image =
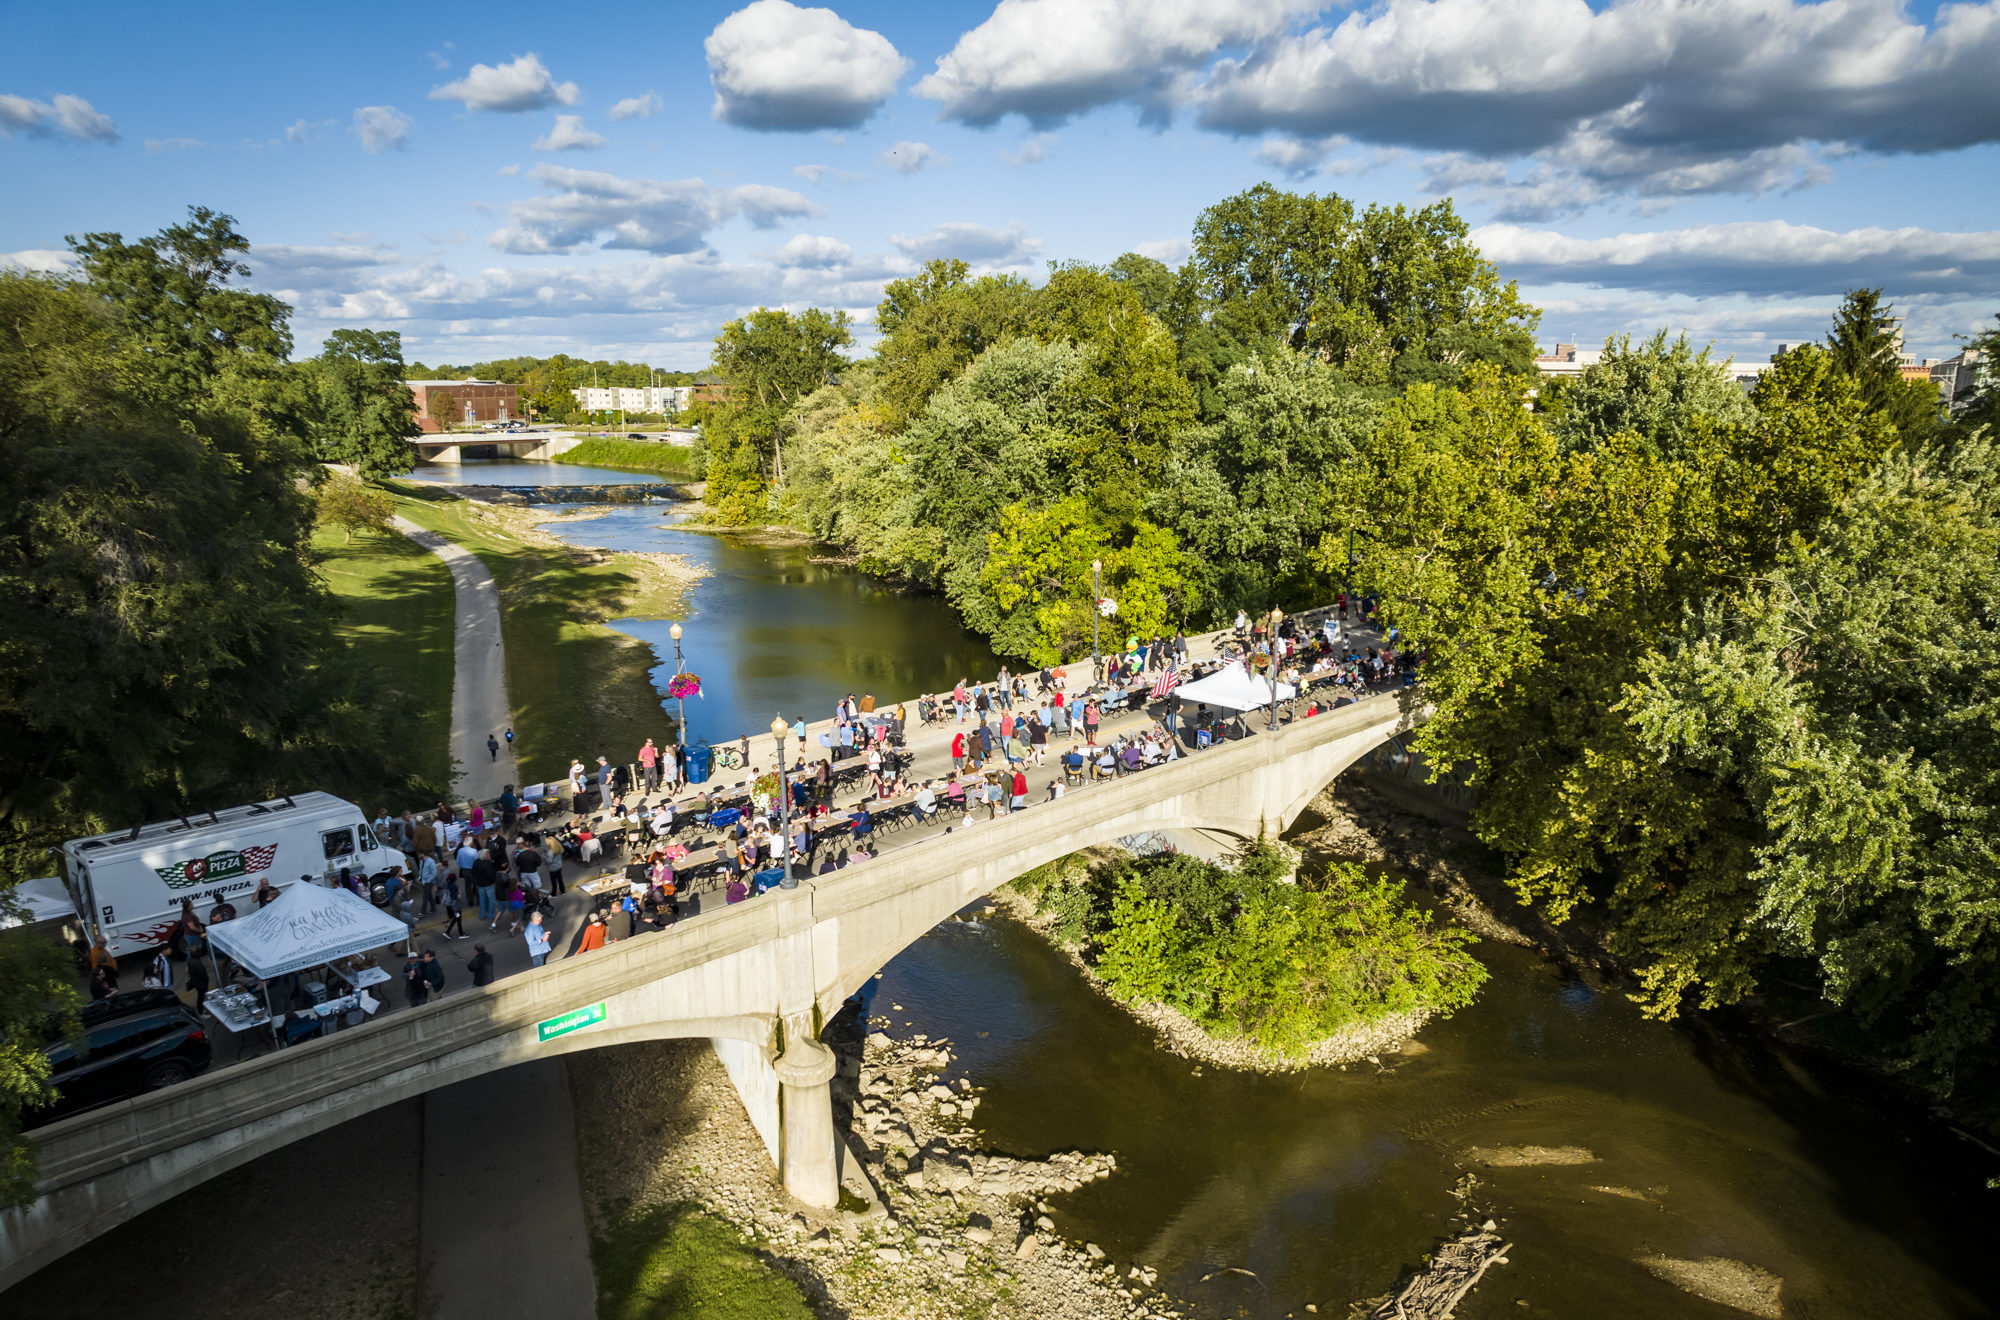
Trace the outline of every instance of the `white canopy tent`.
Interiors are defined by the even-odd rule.
[[[53,878],[22,880],[11,892],[21,908],[21,917],[0,916],[0,928],[29,924],[37,925],[44,922],[73,920],[78,915],[62,880]]]
[[[409,939],[409,928],[400,920],[383,912],[350,891],[303,882],[292,885],[258,913],[210,926],[207,932],[212,948],[230,957],[256,977],[266,980]]]
[[[1266,707],[1272,703],[1272,684],[1265,677],[1248,673],[1241,662],[1231,664],[1211,675],[1179,686],[1173,693],[1184,702],[1192,702],[1239,712]],[[1277,686],[1277,700],[1289,700],[1297,694],[1292,684],[1280,682]]]

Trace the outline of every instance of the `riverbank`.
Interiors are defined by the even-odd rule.
[[[818,1313],[864,1320],[1106,1320],[1185,1312],[1185,1303],[1157,1297],[1144,1263],[1112,1260],[1093,1244],[1071,1244],[1055,1232],[1046,1199],[1116,1175],[1113,1154],[1060,1151],[1041,1161],[989,1154],[970,1124],[979,1096],[971,1078],[952,1075],[950,1042],[890,1038],[880,1017],[865,1039],[850,1014],[825,1033],[841,1062],[834,1084],[837,1130],[852,1130],[852,1146],[884,1201],[882,1212],[809,1212],[784,1198],[767,1153],[706,1042],[664,1042],[610,1048],[570,1057],[581,1127],[582,1176],[600,1262],[697,1251],[707,1272],[748,1279],[744,1287],[770,1295],[772,1278],[789,1281]],[[629,1311],[607,1290],[599,1315],[663,1320],[733,1314],[692,1305]],[[727,1223],[737,1238],[733,1265],[704,1223]],[[650,1245],[632,1237],[649,1225],[659,1235]],[[600,1264],[600,1287],[611,1283]]]
[[[397,532],[360,531],[350,535],[322,526],[313,536],[318,572],[344,608],[336,631],[373,675],[379,692],[407,697],[412,720],[401,732],[417,755],[425,780],[442,785],[451,783],[450,714],[453,684],[455,592],[449,571],[439,559]]]
[[[603,437],[594,437],[583,441],[561,455],[561,462],[572,464],[614,468],[627,471],[655,473],[687,481],[698,480],[695,456],[689,448],[665,443]]]
[[[678,619],[686,616],[690,594],[703,571],[682,556],[661,552],[606,552],[571,545],[544,529],[545,524],[598,516],[594,510],[568,514],[461,500],[445,490],[408,483],[388,483],[400,515],[475,552],[488,567],[499,589],[508,689],[515,712],[516,752],[525,782],[561,779],[572,757],[624,759],[648,737],[663,741],[672,725],[649,676],[656,659],[650,646],[608,626],[613,619]]]

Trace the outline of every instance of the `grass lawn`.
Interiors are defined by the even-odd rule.
[[[360,532],[347,539],[340,530],[320,528],[313,544],[322,557],[318,570],[345,609],[338,632],[376,676],[381,689],[409,694],[418,713],[408,733],[409,745],[427,778],[449,786],[454,774],[448,743],[453,682],[455,594],[449,571],[436,556],[399,533]]]
[[[664,743],[672,724],[648,675],[655,660],[650,647],[603,625],[619,617],[677,617],[681,605],[673,588],[648,578],[643,561],[627,556],[572,552],[536,542],[523,533],[524,516],[520,511],[481,505],[412,483],[393,483],[388,487],[401,515],[474,551],[492,572],[500,593],[509,698],[515,715],[516,749],[525,783],[561,779],[574,755],[590,766],[601,753],[615,764],[631,760],[647,736]]]
[[[612,438],[590,438],[560,456],[555,461],[657,473],[663,476],[692,480],[691,453],[687,448],[663,443]]]
[[[762,1261],[755,1247],[741,1241],[735,1229],[690,1203],[654,1208],[622,1220],[592,1240],[592,1259],[599,1291],[598,1320],[812,1320],[814,1313],[797,1284]]]

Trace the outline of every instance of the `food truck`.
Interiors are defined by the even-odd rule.
[[[188,899],[203,918],[222,901],[247,911],[245,900],[265,878],[281,891],[304,878],[323,883],[345,869],[371,879],[406,863],[402,852],[375,839],[360,808],[324,792],[310,792],[68,842],[61,847],[63,878],[88,936],[104,935],[114,956],[153,949],[165,942]]]

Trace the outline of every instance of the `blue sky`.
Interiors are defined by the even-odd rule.
[[[1819,334],[1844,288],[1880,283],[1907,316],[1911,351],[1941,357],[2000,310],[2000,3],[1902,6],[1886,0],[1626,0],[1394,0],[1330,7],[1303,0],[1007,0],[994,4],[849,3],[826,9],[759,0],[748,5],[230,7],[212,6],[198,24],[152,5],[16,10],[0,67],[0,260],[48,269],[71,232],[152,233],[198,203],[231,213],[252,242],[253,283],[293,301],[300,353],[343,324],[401,330],[411,359],[458,361],[557,350],[699,367],[719,322],[760,304],[844,306],[865,322],[885,282],[940,254],[1037,278],[1049,259],[1107,260],[1133,248],[1177,263],[1201,208],[1257,182],[1413,206],[1451,195],[1490,257],[1544,309],[1543,341],[1676,327],[1746,358]]]

